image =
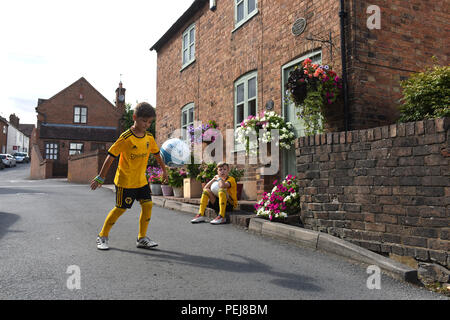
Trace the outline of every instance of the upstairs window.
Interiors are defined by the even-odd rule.
[[[183,68],[195,61],[195,24],[193,24],[184,31],[182,37],[182,66]]]
[[[235,0],[235,28],[237,28],[243,24],[252,17],[257,14],[258,10],[257,9],[257,0]]]
[[[87,123],[87,107],[75,106],[74,109],[74,123],[78,123],[85,124]]]

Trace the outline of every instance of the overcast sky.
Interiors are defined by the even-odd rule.
[[[48,99],[83,76],[113,104],[121,73],[123,85],[126,89],[126,100],[134,105],[138,102],[146,101],[156,106],[156,52],[148,50],[191,5],[194,0],[129,0],[125,1],[109,0],[38,0],[14,1],[2,1],[0,24],[2,36],[0,55],[0,115],[9,120],[9,115],[15,113],[20,119],[20,123],[36,123],[36,107],[38,98]]]

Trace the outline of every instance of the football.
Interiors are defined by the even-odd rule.
[[[162,159],[167,166],[173,167],[177,167],[182,166],[186,164],[190,161],[190,157],[191,153],[189,145],[184,141],[178,138],[174,138],[168,140],[163,143],[160,149],[160,154]]]

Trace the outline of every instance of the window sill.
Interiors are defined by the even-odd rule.
[[[196,61],[195,57],[193,60],[189,62],[182,66],[182,68],[180,69],[180,73],[181,72],[187,68],[191,65]]]
[[[236,24],[234,29],[230,32],[233,33],[244,25],[249,21],[255,16],[260,13],[259,12],[257,9],[254,11],[243,20]]]

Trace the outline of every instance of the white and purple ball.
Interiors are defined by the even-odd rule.
[[[184,141],[177,138],[173,138],[168,140],[163,143],[160,149],[160,154],[162,159],[167,166],[173,167],[177,167],[182,166],[189,163],[191,153],[189,145]]]

